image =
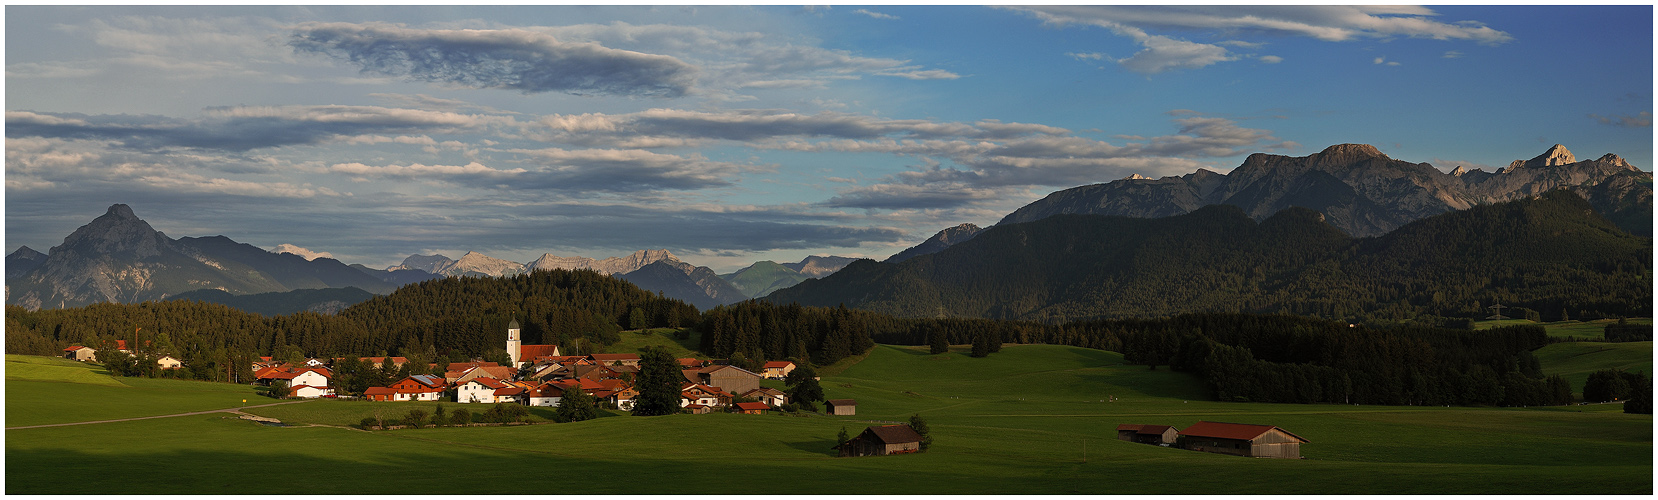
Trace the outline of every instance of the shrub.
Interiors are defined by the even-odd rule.
[[[454,425],[465,425],[471,423],[472,419],[471,412],[464,409],[457,409],[450,414],[449,422]]]
[[[378,419],[371,417],[364,417],[360,422],[360,427],[366,430],[371,427],[375,427],[380,425]]]

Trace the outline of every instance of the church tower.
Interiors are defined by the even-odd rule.
[[[515,319],[508,324],[506,350],[514,368],[519,368],[521,360],[521,348],[520,325]]]

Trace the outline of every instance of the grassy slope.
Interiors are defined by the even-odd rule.
[[[700,341],[700,332],[692,330],[690,336],[684,340],[678,340],[673,337],[675,330],[666,328],[625,331],[619,333],[620,341],[615,344],[607,346],[601,351],[607,353],[638,353],[641,348],[648,346],[655,346],[664,347],[677,358],[688,358],[692,357],[706,359],[703,355],[695,351]]]
[[[101,369],[82,363],[59,359],[30,356],[7,355],[5,425],[9,427],[162,415],[242,406],[245,398],[250,405],[274,401],[261,397],[255,397],[252,387],[218,383],[136,378],[112,378]]]
[[[934,356],[918,349],[878,346],[864,361],[822,381],[830,398],[857,398],[859,415],[850,417],[715,414],[602,418],[588,422],[500,428],[430,429],[369,433],[333,428],[271,428],[212,415],[8,432],[6,493],[180,492],[197,493],[546,493],[546,470],[558,470],[555,490],[561,493],[953,493],[957,494],[1128,493],[1512,493],[1652,493],[1652,417],[1615,413],[1612,406],[1535,409],[1376,407],[1215,403],[1202,400],[1202,387],[1188,375],[1124,365],[1117,354],[1062,346],[1009,346],[989,358],[973,359],[959,353]],[[1280,425],[1312,441],[1302,449],[1308,460],[1254,460],[1131,444],[1114,440],[1117,423],[1188,425],[1200,419]],[[937,444],[921,455],[843,459],[829,457],[835,433],[844,426],[853,434],[873,420],[902,420],[914,412],[929,418]],[[321,401],[254,411],[274,415],[283,410],[346,414],[371,404]],[[304,463],[303,482],[293,474],[248,474],[276,463]],[[747,477],[789,478],[781,483],[733,480],[733,470]],[[416,467],[441,471],[427,474],[387,474]],[[487,467],[456,469],[459,463],[489,463]]]
[[[1610,319],[1596,320],[1587,322],[1575,321],[1544,322],[1538,323],[1523,319],[1510,319],[1508,320],[1495,320],[1479,321],[1475,323],[1475,330],[1486,329],[1502,326],[1523,325],[1542,325],[1549,336],[1554,337],[1599,338],[1603,335],[1605,325],[1616,323],[1617,320]],[[1628,318],[1629,324],[1648,325],[1652,324],[1652,318]]]
[[[1571,384],[1575,392],[1580,393],[1589,373],[1599,370],[1617,368],[1632,372],[1641,372],[1649,377],[1653,376],[1653,342],[1642,342],[1613,343],[1595,342],[1569,342],[1553,344],[1539,349],[1534,353],[1543,367],[1545,374],[1552,375],[1558,374],[1564,376]]]

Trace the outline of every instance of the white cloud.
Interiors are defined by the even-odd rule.
[[[901,19],[897,16],[876,12],[870,11],[866,9],[858,9],[853,11],[855,13],[865,15],[876,19],[891,20]]]
[[[1449,59],[1461,58],[1464,54],[1462,52],[1454,50],[1444,52],[1442,57]]]
[[[285,243],[272,248],[270,252],[279,254],[284,253],[293,254],[309,260],[314,260],[318,258],[333,258],[332,254],[328,252],[318,252],[294,245]]]
[[[1037,7],[1018,6],[1007,8],[1028,13],[1047,24],[1062,27],[1076,25],[1105,28],[1139,43],[1145,48],[1134,56],[1115,60],[1124,68],[1141,74],[1153,74],[1178,68],[1198,68],[1242,58],[1223,46],[1254,48],[1262,43],[1242,40],[1228,40],[1211,44],[1185,40],[1147,32],[1152,29],[1189,31],[1198,30],[1228,34],[1257,34],[1261,36],[1301,36],[1329,42],[1400,37],[1469,41],[1489,45],[1504,44],[1514,39],[1508,33],[1490,28],[1476,21],[1441,22],[1430,19],[1438,14],[1424,7],[1282,5],[1278,6],[1206,6],[1184,5],[1145,6],[1094,6],[1065,5]],[[1266,56],[1258,59],[1270,63],[1281,62],[1277,56]]]
[[[1262,62],[1270,64],[1277,64],[1282,62],[1283,58],[1278,56],[1272,55],[1268,55],[1264,56],[1260,56],[1258,59]]]

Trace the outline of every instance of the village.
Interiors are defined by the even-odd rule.
[[[506,350],[511,366],[480,360],[447,364],[441,376],[418,373],[436,372],[435,365],[411,368],[409,375],[389,385],[370,387],[363,391],[361,399],[373,401],[452,401],[458,403],[512,403],[530,406],[557,407],[567,392],[578,390],[592,396],[597,403],[620,410],[631,410],[638,392],[632,385],[639,372],[640,355],[631,353],[564,356],[556,345],[522,345],[519,324],[513,320],[507,327]],[[677,359],[683,378],[680,406],[685,412],[697,414],[726,410],[758,415],[787,405],[788,397],[778,389],[760,386],[760,379],[783,380],[796,368],[792,361],[768,361],[759,374],[721,360]],[[256,385],[286,389],[280,397],[305,399],[324,398],[357,398],[338,393],[332,383],[334,364],[348,358],[310,358],[300,362],[282,362],[265,355],[252,364]],[[409,361],[404,357],[383,356],[357,358],[374,368],[383,370],[388,363],[401,371]],[[96,363],[94,347],[74,345],[64,349],[64,358]],[[835,400],[827,402],[828,413],[847,416],[855,411],[854,400]],[[160,369],[178,369],[182,362],[166,354],[155,361]],[[117,349],[132,355],[126,340],[115,340]]]

